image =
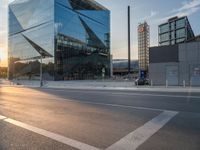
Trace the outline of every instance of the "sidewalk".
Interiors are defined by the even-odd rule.
[[[200,94],[200,87],[177,87],[154,86],[139,86],[137,87],[134,83],[134,81],[123,81],[105,80],[106,81],[100,80],[83,80],[79,81],[50,81],[44,82],[44,86],[41,88],[45,88],[64,89],[74,89],[93,90],[112,90],[135,91],[154,91],[167,92],[199,92]],[[12,82],[5,80],[4,81],[0,80],[0,86],[8,86],[25,87],[29,87],[36,88],[40,87],[40,83],[41,82],[37,81],[17,80]]]

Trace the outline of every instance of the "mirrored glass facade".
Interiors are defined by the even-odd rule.
[[[88,0],[48,0],[48,4],[45,0],[16,0],[9,5],[9,79],[39,79],[40,71],[40,59],[42,56],[43,76],[44,80],[65,80],[88,79],[93,79],[110,76],[110,11],[94,1]]]
[[[187,17],[185,16],[180,18],[176,17],[169,19],[168,22],[163,24],[159,25],[159,45],[163,46],[166,45],[173,45],[178,43],[185,42],[195,37],[189,22]]]

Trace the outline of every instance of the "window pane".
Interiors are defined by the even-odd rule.
[[[179,43],[185,41],[185,38],[181,38],[183,39],[178,39],[177,38],[176,43]]]
[[[169,42],[169,41],[168,42],[164,42],[159,45],[163,46],[171,44]]]
[[[168,32],[169,30],[169,25],[167,24],[160,26],[160,33]]]
[[[171,43],[173,46],[175,44],[175,40],[172,40]]]
[[[167,33],[163,34],[162,35],[161,33],[160,38],[161,43],[162,41],[166,41],[169,40],[169,34]]]
[[[177,30],[176,33],[176,37],[179,38],[185,37],[186,33],[185,29],[183,28],[184,29]]]
[[[173,32],[175,31],[171,32],[171,39],[174,39],[175,37],[175,32]]]
[[[173,23],[170,23],[171,29],[172,30],[176,29],[175,28],[175,22],[171,22]]]
[[[176,22],[176,29],[178,29],[184,27],[185,27],[186,22],[185,24],[185,18],[182,19],[177,21]]]

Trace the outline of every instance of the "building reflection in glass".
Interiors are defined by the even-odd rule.
[[[9,5],[9,79],[24,79],[35,80],[39,79],[40,69],[40,59],[43,54],[43,76],[44,80],[65,80],[88,79],[93,79],[102,78],[103,74],[103,70],[105,70],[105,76],[110,77],[110,12],[105,8],[94,1],[88,0],[68,0],[64,1],[60,0],[48,0],[47,4],[45,0],[24,1],[16,0]]]

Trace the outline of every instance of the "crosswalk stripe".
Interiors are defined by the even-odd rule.
[[[114,144],[112,145],[108,148],[105,150],[135,150],[148,139],[159,130],[175,116],[179,113],[178,112],[172,111],[164,111],[156,117],[151,120],[143,125],[120,140]]]
[[[0,120],[2,120],[6,118],[5,116],[1,116],[0,114]]]
[[[88,145],[84,143],[71,139],[55,133],[42,129],[26,124],[9,118],[3,117],[5,116],[0,116],[0,120],[1,118],[6,122],[12,124],[25,129],[44,136],[59,142],[70,146],[76,148],[80,150],[100,150],[100,149],[93,146]]]

